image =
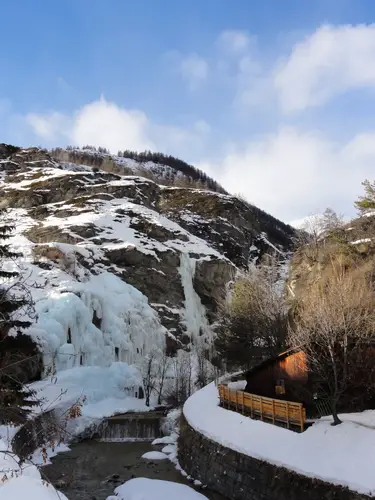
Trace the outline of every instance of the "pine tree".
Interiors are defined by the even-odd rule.
[[[11,236],[13,227],[5,223],[0,224],[0,424],[8,424],[13,423],[19,425],[26,421],[27,417],[31,410],[38,402],[34,397],[35,393],[25,385],[25,369],[28,365],[30,358],[36,356],[35,348],[30,338],[22,334],[21,330],[30,326],[31,322],[22,318],[33,315],[33,305],[31,296],[24,284],[20,275],[17,271],[8,271],[4,266],[5,262],[15,261],[20,255],[12,250],[7,242]],[[25,350],[20,348],[20,339],[24,344],[30,342],[29,359],[25,359]],[[5,213],[0,211],[0,218]]]
[[[370,182],[369,180],[365,180],[362,184],[365,190],[365,195],[359,198],[359,200],[355,202],[355,206],[359,209],[360,213],[363,214],[370,210],[375,209],[375,181]]]

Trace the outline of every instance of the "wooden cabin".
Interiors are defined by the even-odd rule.
[[[309,381],[309,372],[305,353],[301,350],[297,349],[292,349],[282,353],[276,357],[266,360],[247,372],[246,377],[247,383],[245,391],[251,393],[273,398],[284,399],[292,399],[292,393],[294,396],[295,386],[307,386]]]
[[[301,348],[287,350],[276,357],[264,361],[246,373],[246,392],[266,397],[303,403],[307,411],[308,416],[315,417],[330,414],[329,404],[325,392],[325,382],[321,380],[310,370],[306,354]],[[375,391],[368,391],[368,387],[358,383],[353,386],[341,400],[338,411],[360,411],[366,409],[375,408]],[[373,367],[375,360],[375,348],[367,347],[369,354],[369,361]],[[359,395],[363,396],[359,402],[358,398]]]

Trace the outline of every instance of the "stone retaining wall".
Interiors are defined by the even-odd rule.
[[[295,473],[289,470],[245,455],[225,447],[205,437],[191,427],[182,416],[180,436],[178,443],[178,457],[181,467],[191,476],[231,500],[369,500],[368,496],[358,494],[346,488],[333,485],[317,479],[312,479]]]

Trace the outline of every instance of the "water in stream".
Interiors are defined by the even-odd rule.
[[[143,477],[166,480],[191,485],[176,469],[174,465],[168,460],[153,462],[146,461],[141,458],[143,454],[154,449],[150,443],[140,442],[101,442],[92,440],[82,442],[71,446],[71,452],[61,453],[52,459],[52,464],[43,467],[42,471],[51,483],[62,491],[71,500],[105,500],[109,495],[113,495],[114,490],[117,486],[134,477]],[[197,489],[210,500],[228,500],[216,493]]]

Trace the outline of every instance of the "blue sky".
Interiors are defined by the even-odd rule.
[[[285,220],[291,221],[322,210],[329,205],[346,215],[353,214],[353,201],[361,192],[361,180],[372,175],[375,158],[375,71],[375,3],[371,0],[282,0],[234,0],[191,0],[187,2],[172,0],[75,0],[56,2],[44,0],[13,0],[2,5],[1,54],[0,102],[0,141],[29,145],[101,144],[113,150],[150,148],[175,154],[205,169],[232,192],[244,194],[249,200]]]

